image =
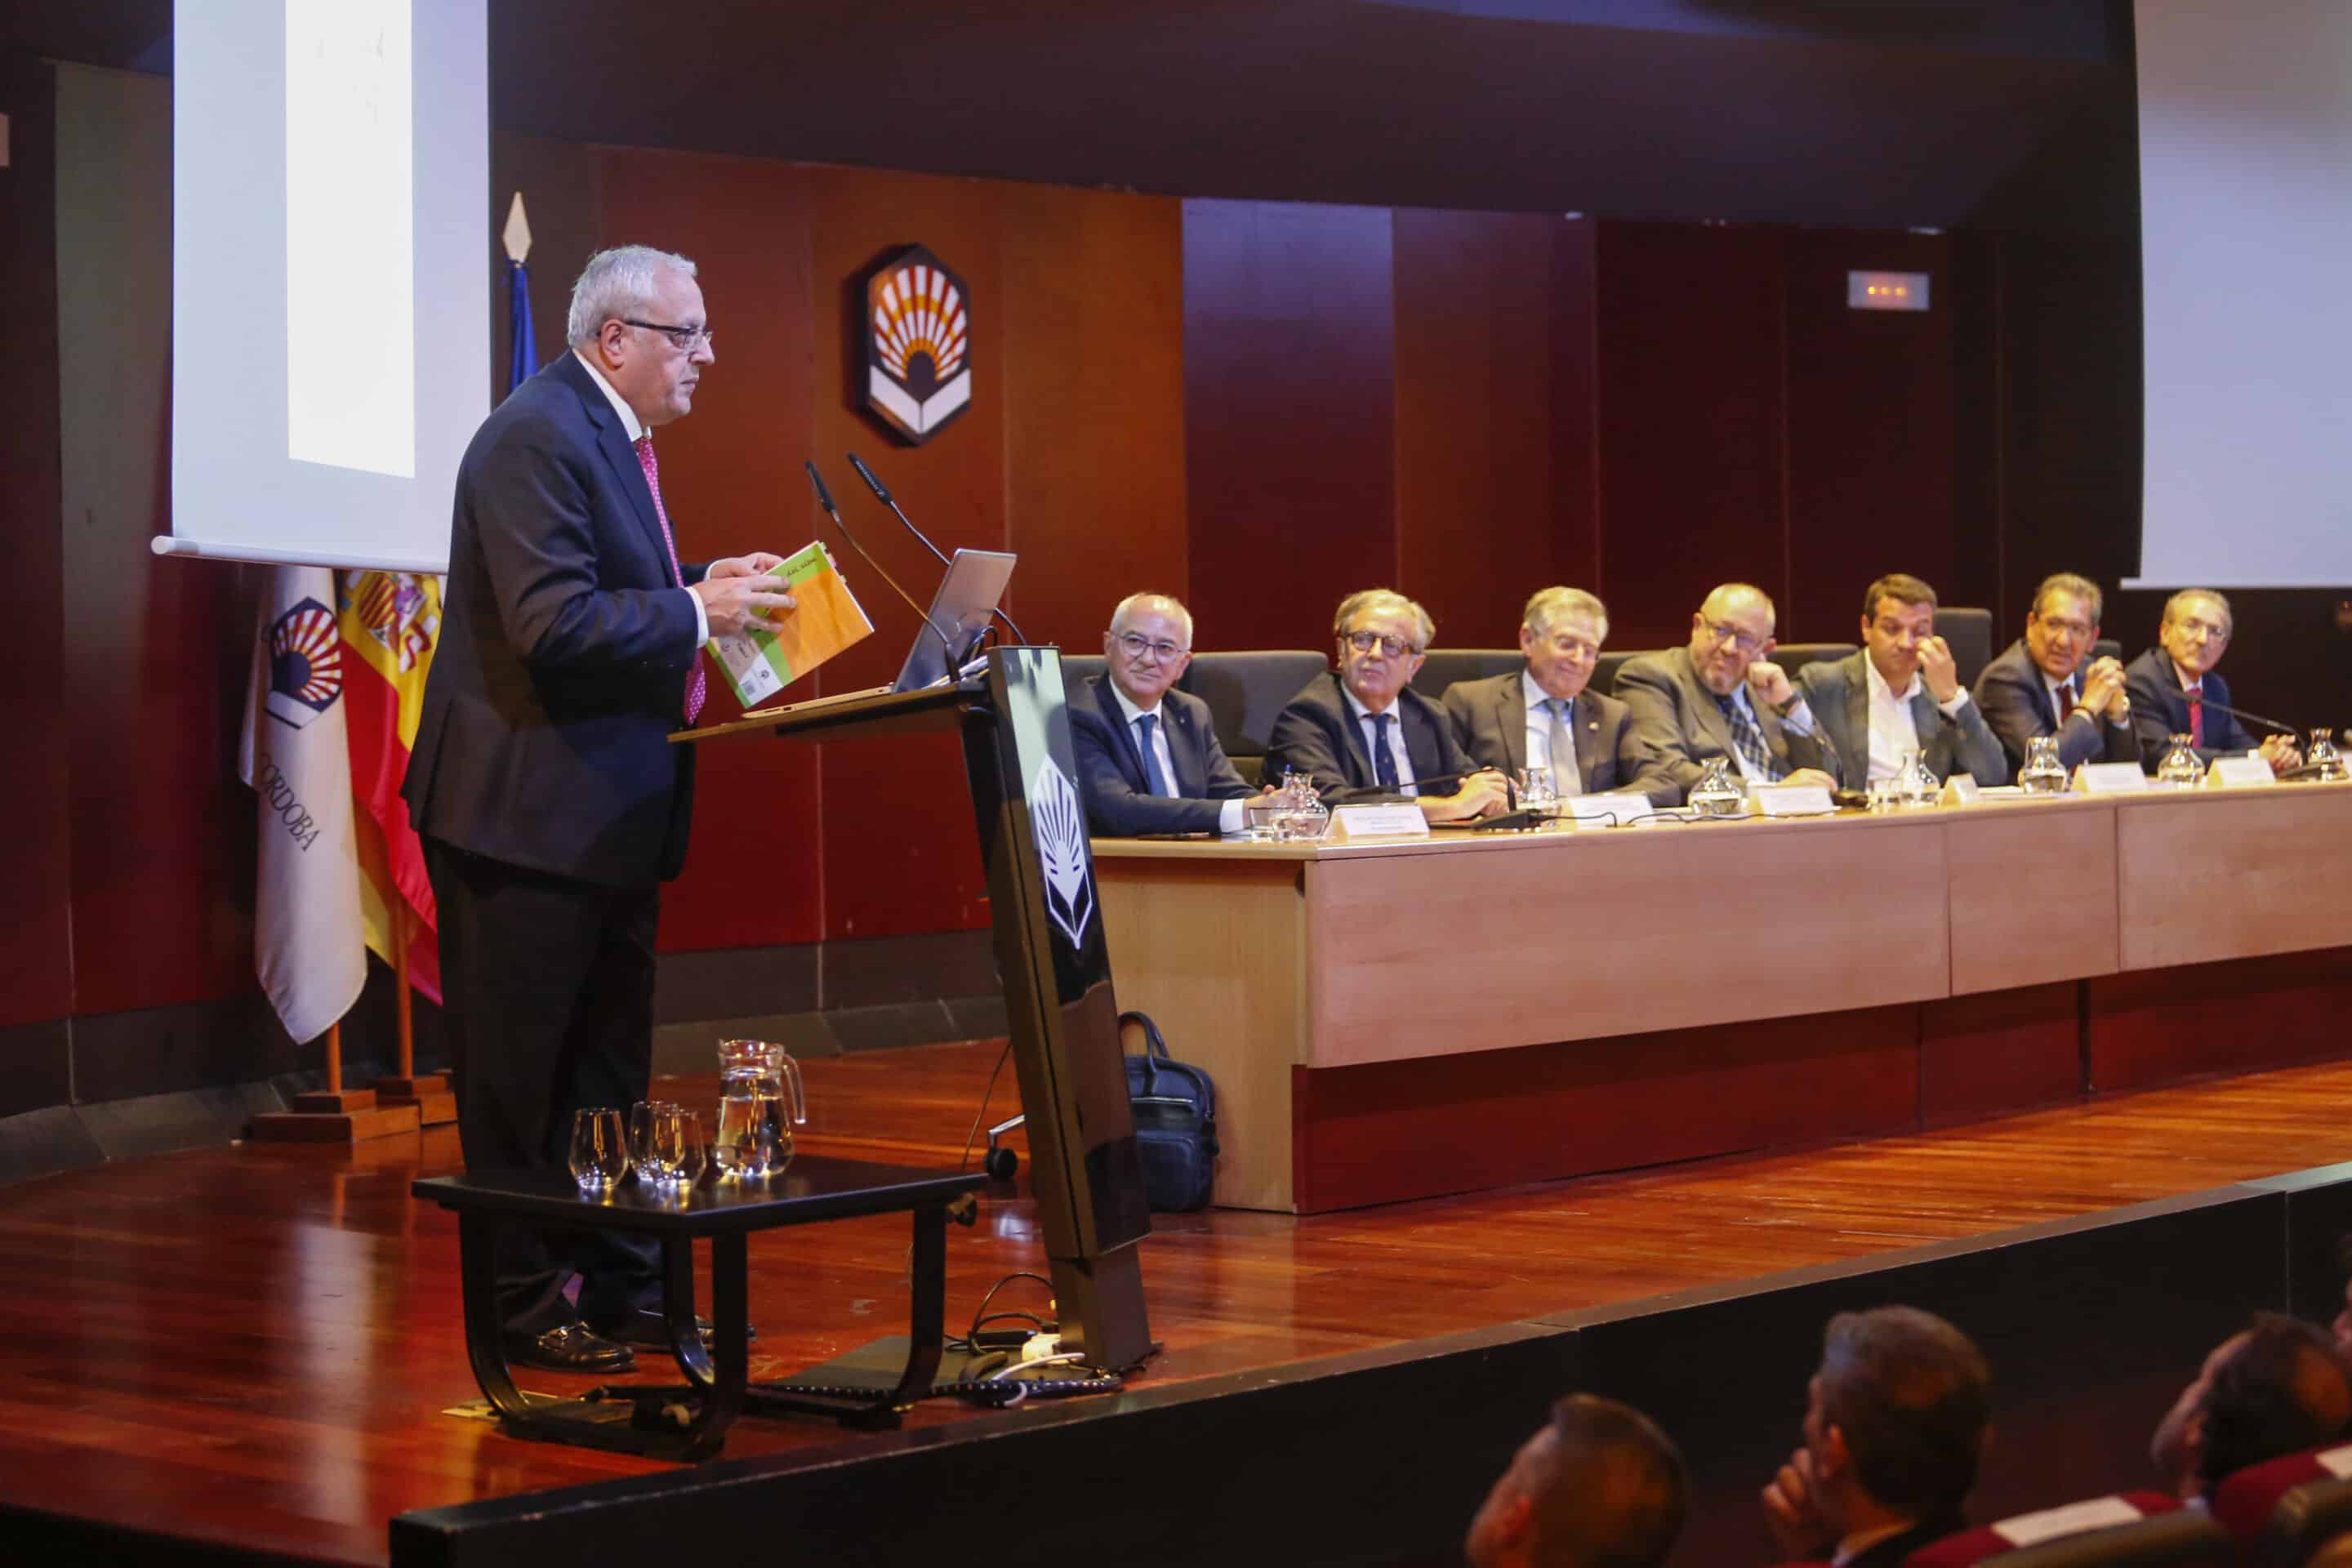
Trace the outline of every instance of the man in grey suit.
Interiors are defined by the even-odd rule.
[[[1872,583],[1866,592],[1861,625],[1865,647],[1846,659],[1805,667],[1796,679],[1799,701],[1790,710],[1790,723],[1804,721],[1831,742],[1840,786],[1862,791],[1873,781],[1895,777],[1910,753],[1916,751],[1939,780],[1957,773],[1969,773],[1983,786],[2004,784],[2010,773],[2001,745],[1959,679],[1953,655],[1933,628],[1937,600],[1932,586],[1906,574],[1890,574]]]
[[[1451,685],[1442,697],[1455,738],[1475,763],[1517,777],[1527,769],[1549,770],[1559,795],[1639,792],[1659,806],[1678,805],[1683,795],[1659,762],[1643,748],[1625,704],[1587,689],[1609,626],[1606,608],[1597,597],[1583,590],[1557,586],[1539,590],[1527,604],[1517,638],[1527,663],[1520,671]]]
[[[1795,699],[1787,673],[1768,659],[1775,643],[1776,611],[1769,597],[1753,584],[1732,583],[1715,587],[1694,616],[1690,646],[1629,660],[1618,672],[1614,694],[1631,711],[1637,741],[1656,761],[1676,790],[1684,795],[1701,779],[1710,760],[1728,759],[1737,777],[1751,784],[1832,784],[1823,748],[1807,726],[1786,728],[1780,716]]]
[[[1974,687],[1974,699],[2003,749],[2012,772],[2023,766],[2030,740],[2054,735],[2060,762],[2069,772],[2084,762],[2139,762],[2122,661],[2113,657],[2091,658],[2099,633],[2104,597],[2097,585],[2076,574],[2061,573],[2044,579],[2036,591],[2023,636],[1985,667]]]

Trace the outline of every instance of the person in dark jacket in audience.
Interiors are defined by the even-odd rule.
[[[1464,1545],[1471,1568],[1654,1568],[1664,1561],[1683,1527],[1688,1486],[1684,1462],[1675,1445],[1644,1415],[1622,1403],[1580,1393],[1559,1400],[1549,1421],[1522,1445],[1474,1517]]]
[[[2336,1440],[2352,1420],[2352,1380],[2328,1331],[2284,1314],[2264,1312],[2215,1348],[2159,1424],[2151,1443],[2151,1457],[2168,1487],[2184,1500],[2207,1497],[2221,1479],[2239,1469]]]
[[[1990,1380],[1987,1361],[1964,1333],[1944,1320],[1915,1308],[1893,1306],[1834,1316],[1825,1330],[1822,1362],[1811,1382],[1801,1446],[1761,1492],[1767,1521],[1786,1558],[1857,1568],[1896,1568],[1912,1552],[1967,1527],[1962,1511],[1990,1430]]]

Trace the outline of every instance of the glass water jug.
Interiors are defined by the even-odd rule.
[[[712,1149],[713,1162],[720,1176],[756,1179],[782,1170],[793,1153],[793,1126],[807,1124],[804,1091],[797,1062],[779,1045],[739,1038],[719,1043],[720,1098],[717,1137]]]
[[[1707,760],[1702,777],[1688,794],[1687,804],[1696,814],[1702,816],[1737,816],[1745,810],[1745,796],[1741,786],[1732,776],[1728,759],[1720,756]]]
[[[2156,777],[2160,784],[2180,788],[2194,787],[2204,771],[2192,747],[2190,736],[2185,733],[2172,735],[2169,749],[2159,764]]]
[[[2310,777],[2322,782],[2342,782],[2347,778],[2347,768],[2328,729],[2319,728],[2310,731],[2310,745],[2305,760]]]
[[[1923,754],[1916,750],[1908,752],[1895,780],[1897,805],[1906,808],[1931,807],[1937,805],[1941,786],[1933,771],[1926,764]]]
[[[2027,753],[2019,776],[2020,786],[2028,795],[2052,795],[2063,793],[2067,786],[2067,773],[2059,754],[2058,739],[2054,735],[2035,737],[2029,739]]]

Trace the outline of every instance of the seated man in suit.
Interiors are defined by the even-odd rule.
[[[1618,671],[1614,694],[1631,711],[1638,742],[1654,758],[1677,792],[1685,795],[1700,779],[1709,760],[1729,758],[1738,777],[1751,784],[1813,784],[1833,788],[1821,744],[1809,730],[1785,731],[1780,716],[1795,696],[1786,673],[1767,658],[1775,645],[1776,611],[1769,597],[1752,584],[1732,583],[1715,587],[1694,615],[1690,646],[1631,659]]]
[[[1432,822],[1466,820],[1501,813],[1510,795],[1500,774],[1476,767],[1457,742],[1442,708],[1407,687],[1434,635],[1433,624],[1420,605],[1389,589],[1370,589],[1349,595],[1339,605],[1334,621],[1339,669],[1318,676],[1287,703],[1274,723],[1263,776],[1277,783],[1286,768],[1308,776],[1327,805],[1412,799]]]
[[[2170,749],[2171,736],[2185,733],[2200,762],[2254,750],[2280,774],[2302,765],[2293,735],[2272,733],[2258,743],[2233,714],[2221,710],[2231,704],[2230,688],[2214,671],[2228,645],[2233,627],[2227,598],[2211,590],[2190,589],[2173,594],[2164,607],[2158,647],[2147,650],[2126,668],[2126,679],[2142,763],[2153,770]]]
[[[1508,1469],[1496,1480],[1469,1527],[1463,1551],[1472,1568],[1654,1568],[1667,1557],[1685,1520],[1688,1487],[1685,1466],[1675,1446],[1645,1415],[1621,1403],[1585,1393],[1560,1398],[1547,1423],[1518,1448]]]
[[[1967,1527],[1961,1511],[1990,1434],[1990,1369],[1977,1346],[1949,1322],[1915,1308],[1890,1306],[1834,1316],[1826,1329],[1822,1363],[1811,1382],[1801,1446],[1762,1492],[1767,1522],[1788,1559],[1837,1563],[1843,1568],[1896,1568],[1912,1552]]]
[[[1659,807],[1680,805],[1682,795],[1660,762],[1643,749],[1624,703],[1586,689],[1608,629],[1607,611],[1598,597],[1580,589],[1550,586],[1529,598],[1517,637],[1527,662],[1521,671],[1451,685],[1442,698],[1455,738],[1475,763],[1517,777],[1528,768],[1548,769],[1560,795],[1624,791],[1643,794]]]
[[[1975,701],[2002,747],[2012,773],[2023,766],[2030,739],[2055,735],[2060,763],[2069,771],[2085,762],[2138,762],[2139,754],[2121,661],[2111,657],[2090,659],[2099,636],[2103,596],[2097,585],[2076,574],[2061,573],[2045,578],[2036,591],[2023,637],[1984,667],[1974,688]]]
[[[1191,661],[1192,622],[1185,606],[1169,595],[1138,593],[1120,602],[1104,636],[1107,672],[1088,679],[1069,708],[1075,758],[1092,832],[1104,837],[1130,837],[1148,833],[1238,832],[1249,788],[1222,750],[1206,704],[1172,688]]]
[[[2150,1455],[2168,1488],[2185,1501],[2206,1496],[2218,1482],[2236,1470],[2338,1440],[2352,1419],[2352,1384],[2326,1331],[2287,1315],[2262,1311],[2249,1326],[2216,1347],[2160,1422],[2151,1444]]]
[[[2002,749],[1958,674],[1950,648],[1933,631],[1937,599],[1930,585],[1908,574],[1892,574],[1873,582],[1866,592],[1861,624],[1864,649],[1839,661],[1805,667],[1795,680],[1799,700],[1787,715],[1793,728],[1802,723],[1825,739],[1834,754],[1833,771],[1842,787],[1855,790],[1898,774],[1910,752],[1918,752],[1938,780],[1965,772],[1985,786],[2003,784],[2010,776]]]

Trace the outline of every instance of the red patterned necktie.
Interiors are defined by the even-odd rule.
[[[2205,745],[2202,714],[2201,687],[2187,689],[2186,696],[2189,709],[2190,743],[2193,748],[2201,748]]]
[[[658,483],[657,464],[650,435],[640,437],[634,445],[654,502],[675,581],[683,587],[683,577],[671,528],[667,517]],[[707,697],[707,678],[699,652],[697,648],[685,690],[683,704],[684,718],[689,725],[697,719]]]

